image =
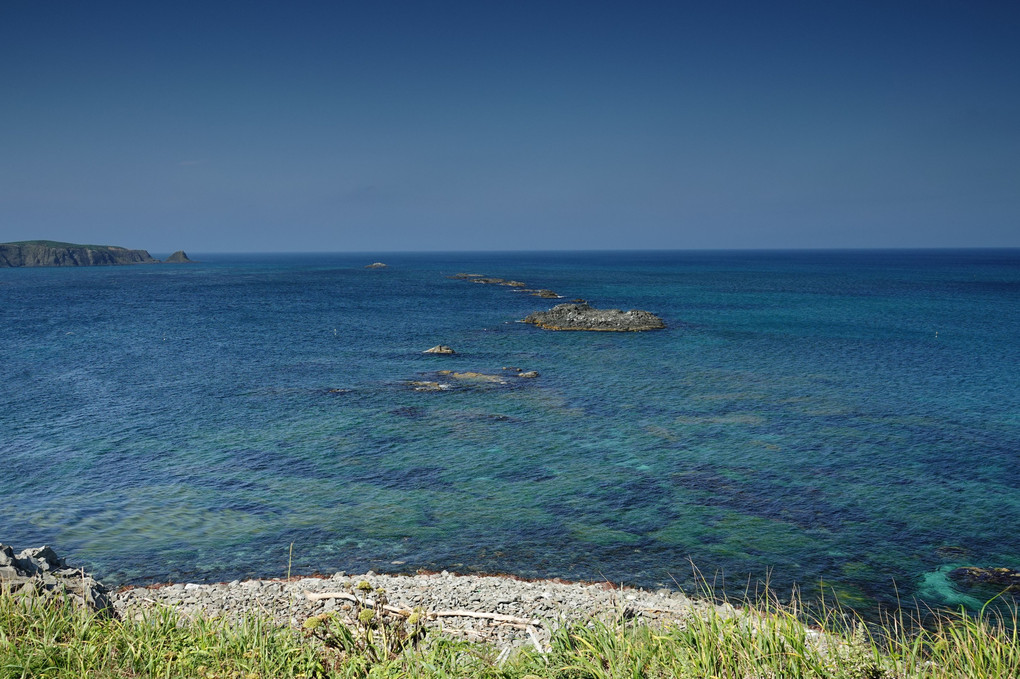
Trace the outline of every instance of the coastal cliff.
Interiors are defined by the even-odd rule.
[[[134,264],[159,262],[143,250],[131,250],[116,246],[83,245],[41,240],[39,241],[26,241],[0,244],[0,267],[92,266]]]

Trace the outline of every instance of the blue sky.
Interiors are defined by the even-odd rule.
[[[374,2],[63,2],[0,0],[0,241],[42,238],[188,252],[857,247],[1020,247],[1020,4],[1007,2],[828,2]]]

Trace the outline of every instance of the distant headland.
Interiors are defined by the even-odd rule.
[[[145,250],[133,250],[117,246],[103,245],[86,245],[43,240],[34,240],[6,243],[0,243],[0,267],[50,267],[93,266],[160,263]],[[178,251],[165,261],[174,263],[191,262],[182,251]]]

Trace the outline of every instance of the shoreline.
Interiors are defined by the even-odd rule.
[[[547,649],[553,632],[563,625],[598,620],[640,619],[651,624],[673,621],[710,609],[727,618],[738,613],[732,605],[690,598],[682,592],[663,589],[654,592],[604,583],[580,583],[550,580],[529,580],[507,575],[460,575],[448,572],[403,575],[369,573],[351,574],[341,571],[331,575],[293,576],[289,578],[238,580],[216,584],[168,583],[120,588],[109,595],[114,610],[119,617],[141,619],[148,611],[170,606],[186,617],[241,619],[250,615],[260,615],[278,624],[300,629],[310,618],[327,614],[342,615],[358,609],[354,597],[372,607],[381,593],[387,607],[408,613],[417,609],[423,616],[425,626],[457,639],[514,647],[530,644]],[[358,586],[365,581],[365,592],[359,593]]]
[[[160,583],[109,589],[81,568],[74,568],[48,546],[26,549],[16,554],[12,546],[0,544],[0,588],[13,594],[44,599],[70,599],[102,615],[110,615],[123,620],[139,620],[167,608],[186,619],[221,619],[232,622],[256,617],[300,631],[329,615],[353,622],[367,607],[379,614],[420,620],[423,626],[451,637],[509,648],[530,644],[542,652],[549,647],[554,631],[566,625],[629,620],[663,624],[710,612],[725,618],[739,614],[731,604],[690,598],[681,591],[662,589],[653,592],[610,583],[572,582],[557,580],[532,580],[506,575],[459,575],[446,571],[408,575],[337,572],[331,575],[291,576],[284,578],[235,580],[224,583]]]

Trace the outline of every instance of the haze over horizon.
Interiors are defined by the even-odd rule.
[[[714,3],[408,3],[212,5],[187,1],[158,6],[102,0],[92,3],[5,3],[0,12],[0,242],[40,239],[121,245],[155,252],[230,252],[997,247],[1020,247],[1020,6],[1002,2]]]

